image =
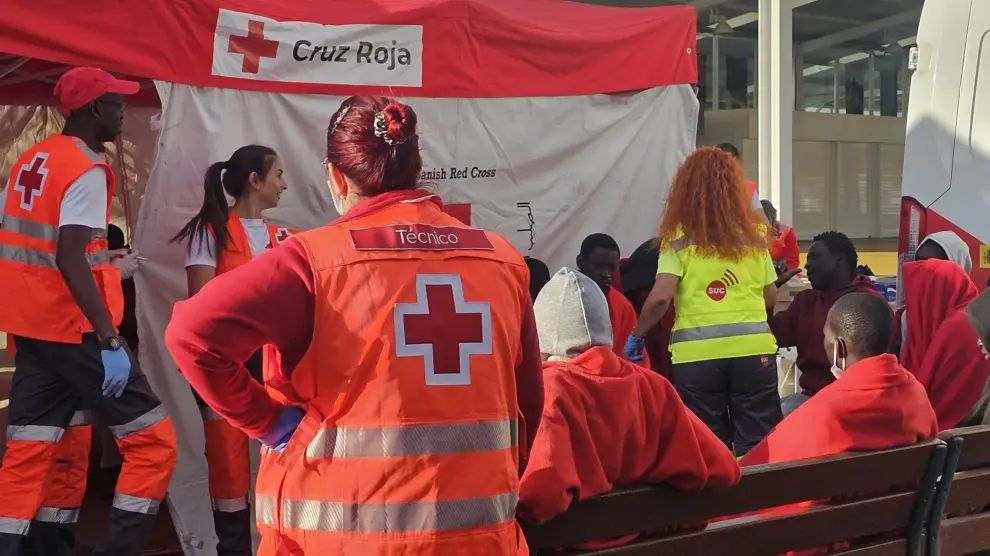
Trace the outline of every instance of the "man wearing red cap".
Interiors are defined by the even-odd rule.
[[[94,410],[112,431],[124,460],[109,518],[109,533],[93,554],[138,554],[140,532],[157,512],[176,462],[175,437],[171,422],[115,326],[120,323],[123,302],[119,270],[110,263],[106,237],[115,177],[103,157],[104,144],[116,139],[122,127],[124,96],[138,92],[138,83],[119,80],[96,68],[77,68],[64,73],[53,91],[66,120],[62,133],[48,137],[24,153],[13,166],[4,195],[0,193],[0,282],[8,292],[0,319],[0,329],[12,336],[17,350],[9,410],[8,443],[0,473],[0,556],[22,554],[29,530],[73,522],[75,516],[71,508],[43,507],[56,459],[56,446],[79,408]]]

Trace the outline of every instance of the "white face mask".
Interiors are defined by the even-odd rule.
[[[833,363],[831,367],[831,371],[834,377],[837,379],[844,373],[846,366],[845,357],[841,357],[841,361],[838,356],[838,340],[833,345]]]
[[[344,197],[337,197],[334,192],[335,191],[331,180],[327,180],[328,188],[331,193],[332,200],[335,209],[339,215],[343,216],[345,212],[343,204],[344,204]]]

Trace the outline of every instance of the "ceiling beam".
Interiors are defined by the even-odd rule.
[[[68,66],[58,65],[58,66],[39,72],[28,75],[21,75],[0,81],[0,88],[7,86],[33,81],[42,81],[46,78],[54,76],[65,72]]]
[[[840,45],[846,42],[860,38],[893,27],[911,22],[920,19],[921,9],[916,9],[894,15],[829,35],[810,40],[801,45],[802,52],[807,53],[822,49]]]
[[[20,57],[10,64],[0,69],[0,79],[2,79],[15,71],[32,59],[28,57]]]
[[[693,0],[690,4],[699,10],[707,9],[719,6],[719,5],[727,3],[732,0]]]

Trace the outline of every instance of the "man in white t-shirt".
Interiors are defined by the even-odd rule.
[[[66,120],[62,133],[49,136],[18,157],[3,195],[0,243],[0,282],[17,292],[0,312],[0,329],[12,334],[17,352],[9,409],[8,446],[0,472],[0,556],[13,556],[29,549],[72,553],[71,543],[76,509],[60,505],[42,507],[58,457],[57,443],[72,432],[73,416],[80,409],[93,410],[114,434],[124,459],[109,517],[107,534],[93,554],[138,554],[141,534],[154,519],[175,466],[176,446],[171,421],[117,330],[123,304],[119,272],[111,266],[106,240],[113,175],[102,154],[105,143],[115,140],[121,131],[125,95],[137,93],[138,83],[119,80],[97,68],[74,68],[62,75],[53,91]]]

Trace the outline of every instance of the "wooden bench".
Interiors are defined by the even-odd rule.
[[[713,523],[703,530],[695,529],[663,536],[643,537],[620,547],[580,552],[585,555],[608,556],[682,556],[693,555],[772,556],[796,550],[828,546],[847,541],[862,541],[845,553],[860,556],[919,556],[923,545],[924,530],[935,493],[936,482],[944,467],[947,449],[943,441],[936,440],[882,452],[849,454],[821,459],[746,468],[739,484],[729,489],[709,489],[696,493],[682,492],[664,485],[632,487],[578,502],[558,518],[541,525],[522,524],[532,554],[643,532],[676,530],[687,524],[699,524],[725,516],[736,516],[809,500],[835,500],[806,511],[786,515],[752,516]],[[883,538],[870,544],[860,540],[871,537]]]
[[[936,495],[932,510],[930,534],[927,539],[928,556],[958,556],[978,554],[990,554],[990,426],[964,428],[947,431],[939,437],[948,445],[945,467],[936,490]]]

